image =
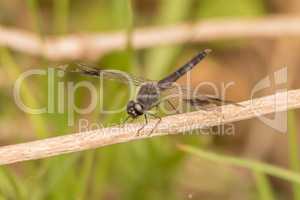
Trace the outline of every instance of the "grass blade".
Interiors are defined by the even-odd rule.
[[[69,0],[55,0],[54,3],[54,27],[53,25],[55,31],[60,34],[63,34],[67,32],[68,21],[69,11]]]
[[[297,124],[296,120],[295,111],[289,111],[288,114],[288,143],[289,161],[291,170],[292,170],[298,173],[299,175],[300,171],[300,162],[299,157],[300,159],[298,152],[299,152],[298,143],[299,141],[297,129]],[[300,199],[300,184],[298,184],[294,183],[293,186],[294,198],[296,199]]]
[[[268,164],[262,162],[245,159],[238,158],[231,156],[220,155],[215,153],[205,151],[191,146],[183,145],[179,145],[179,149],[205,159],[222,164],[232,165],[245,168],[263,173],[292,182],[296,183],[300,183],[300,175],[292,171],[278,167]]]
[[[275,193],[272,190],[272,188],[269,181],[267,177],[264,173],[260,172],[261,171],[254,170],[253,173],[255,179],[258,192],[261,200],[273,200],[275,199],[273,195]]]

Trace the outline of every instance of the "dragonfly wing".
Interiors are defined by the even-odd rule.
[[[214,97],[207,95],[199,95],[199,96],[192,98],[185,98],[182,100],[191,105],[197,107],[195,106],[205,107],[211,105],[220,106],[225,104],[229,104],[240,105],[234,102],[225,100],[215,97]]]
[[[230,104],[237,106],[243,106],[239,104],[232,101],[226,100],[222,100],[224,99],[211,95],[203,94],[199,94],[199,91],[193,90],[192,88],[185,86],[180,86],[176,85],[178,86],[170,87],[162,92],[162,97],[164,102],[165,101],[167,100],[176,105],[176,107],[180,106],[183,106],[178,109],[184,110],[188,110],[187,106],[191,107],[192,110],[195,110],[211,108],[223,105]]]
[[[80,63],[75,63],[77,64],[69,64],[59,68],[67,72],[75,73],[79,73],[90,76],[101,77],[106,78],[104,79],[116,80],[120,82],[124,83],[128,85],[132,84],[136,86],[139,86],[144,83],[151,81],[146,79],[134,76],[123,71],[117,70],[108,70],[100,69],[95,67]]]

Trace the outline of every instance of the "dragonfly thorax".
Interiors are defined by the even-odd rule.
[[[127,112],[130,117],[135,118],[139,116],[144,114],[144,110],[143,105],[137,102],[133,101],[129,101],[127,105]]]
[[[137,95],[136,102],[142,105],[143,109],[147,111],[154,107],[159,102],[160,96],[160,89],[157,84],[152,82],[148,82],[148,83],[143,84],[140,88]]]

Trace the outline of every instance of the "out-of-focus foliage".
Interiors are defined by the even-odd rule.
[[[174,136],[127,143],[94,150],[35,161],[30,161],[7,167],[0,167],[0,199],[27,199],[34,200],[47,199],[51,200],[70,199],[197,199],[230,199],[242,195],[247,199],[258,197],[259,191],[262,197],[271,198],[268,194],[269,183],[265,174],[257,174],[256,183],[261,190],[255,189],[255,183],[239,172],[225,166],[208,165],[205,161],[198,163],[192,158],[177,149],[176,144],[181,143],[204,147],[218,148],[222,149],[224,143],[211,136]],[[268,15],[265,0],[149,0],[89,0],[85,1],[71,0],[5,0],[0,2],[0,24],[12,27],[34,31],[42,36],[47,35],[62,35],[75,32],[99,32],[124,31],[128,33],[128,44],[125,50],[111,53],[93,62],[101,68],[112,68],[133,73],[150,78],[159,79],[181,64],[184,60],[200,49],[211,47],[211,43],[199,44],[173,45],[137,51],[133,51],[130,41],[132,30],[140,26],[167,25],[212,18],[243,17],[255,17]],[[36,115],[25,114],[16,107],[11,93],[14,82],[20,72],[33,68],[47,68],[58,64],[44,59],[13,52],[1,46],[0,57],[0,138],[1,144],[13,144],[43,137],[48,137],[69,133],[77,130],[77,125],[69,127],[67,123],[68,114],[55,112],[50,114]],[[195,76],[197,80],[216,77],[212,75],[217,71],[224,78],[245,81],[243,77],[233,76],[234,72],[238,72],[237,68],[226,70],[218,63],[225,60],[225,64],[237,66],[232,60],[243,66],[244,62],[253,59],[233,59],[225,53],[220,52],[220,61],[213,57],[208,59],[208,66],[202,66]],[[28,105],[33,106],[47,105],[47,78],[37,78],[29,81],[23,88],[23,97]],[[129,100],[125,88],[116,83],[105,82],[105,98],[103,104],[106,109],[121,108]],[[93,122],[108,125],[120,122],[125,113],[105,115],[95,110],[92,114],[85,116],[75,115],[75,120],[86,118]],[[66,75],[63,79],[58,78],[55,82],[87,80],[97,85],[97,81],[87,77]],[[90,97],[85,91],[79,90],[76,96],[76,105],[86,105]],[[234,54],[248,44],[238,43],[234,48],[228,48]],[[241,85],[241,92],[249,86]],[[224,150],[236,151],[235,147],[229,148]],[[217,46],[224,43],[216,42],[212,45]],[[234,141],[239,136],[228,139]],[[233,44],[225,42],[229,47]]]
[[[199,9],[197,13],[199,17],[204,18],[235,17],[256,17],[265,14],[264,1],[258,0],[217,0],[213,3],[210,2],[212,1],[206,0],[202,0],[198,2],[199,4]]]

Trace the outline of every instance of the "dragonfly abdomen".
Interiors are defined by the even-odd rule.
[[[186,73],[192,69],[194,67],[210,53],[212,51],[209,49],[204,49],[206,50],[202,51],[199,53],[188,62],[170,75],[163,79],[158,82],[158,84],[162,89],[167,88],[169,84],[176,81]]]

